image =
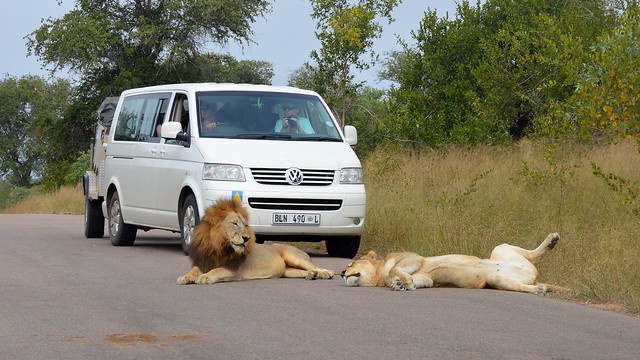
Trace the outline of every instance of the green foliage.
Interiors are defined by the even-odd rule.
[[[67,68],[82,75],[83,82],[95,84],[95,80],[102,79],[104,86],[111,83],[118,84],[117,89],[121,90],[142,84],[151,85],[163,82],[164,74],[173,72],[174,67],[198,56],[202,47],[209,41],[224,44],[231,40],[248,43],[251,33],[251,23],[268,11],[268,2],[264,0],[251,0],[239,2],[235,0],[199,0],[185,1],[177,0],[153,1],[110,0],[78,0],[74,9],[59,19],[45,19],[40,27],[29,35],[28,48],[45,64],[56,70]]]
[[[11,185],[8,181],[0,181],[0,209],[4,209],[9,207],[25,199],[31,195],[31,190],[26,187],[20,187]]]
[[[91,156],[91,152],[87,150],[87,151],[82,152],[75,162],[71,164],[70,172],[66,174],[63,185],[67,185],[71,186],[76,185],[82,181],[83,176],[90,167]]]
[[[21,187],[30,187],[34,178],[39,178],[47,175],[47,169],[55,167],[59,159],[63,159],[73,145],[73,141],[77,139],[74,127],[65,126],[63,117],[68,108],[68,104],[71,97],[71,85],[67,80],[59,79],[48,82],[38,76],[25,76],[18,78],[8,76],[0,82],[0,96],[3,100],[0,105],[0,174],[12,184]]]
[[[390,96],[397,108],[396,115],[388,125],[395,137],[417,142],[422,142],[431,146],[437,146],[449,141],[450,134],[455,125],[468,121],[471,117],[473,99],[477,96],[478,89],[472,80],[471,70],[476,66],[480,55],[478,43],[482,36],[483,28],[476,19],[479,10],[469,7],[467,2],[463,2],[458,8],[457,18],[453,20],[439,17],[435,11],[428,11],[413,35],[416,42],[415,48],[405,44],[403,53],[395,55],[387,61],[387,78],[398,83],[399,87],[392,89]]]
[[[455,19],[441,18],[433,11],[427,12],[413,36],[416,45],[404,45],[404,51],[393,54],[388,58],[383,76],[397,83],[390,93],[390,99],[398,111],[388,127],[396,137],[435,146],[451,143],[472,144],[477,143],[498,144],[521,138],[534,130],[533,122],[548,113],[550,103],[561,103],[573,93],[581,69],[589,58],[590,48],[600,35],[610,30],[615,22],[616,14],[605,0],[581,0],[569,2],[542,0],[519,2],[508,0],[489,0],[473,7],[466,0],[458,4]]]
[[[222,55],[211,53],[198,55],[182,64],[176,66],[176,68],[165,82],[169,83],[176,82],[225,82],[240,83],[263,84],[270,84],[274,73],[272,64],[263,61],[243,60],[239,61],[230,55]]]
[[[640,215],[640,181],[633,181],[624,177],[610,173],[605,173],[599,166],[592,162],[591,165],[593,174],[598,178],[603,180],[609,189],[621,197],[621,202],[623,205],[630,206],[632,212],[636,215]]]
[[[387,106],[388,104],[385,97],[385,91],[369,87],[364,87],[358,90],[357,95],[353,100],[344,124],[356,126],[358,133],[358,144],[355,149],[362,155],[369,152],[383,143],[393,141],[385,135],[386,131],[383,119],[388,118],[391,113]]]
[[[62,186],[75,186],[82,182],[82,177],[90,166],[90,151],[83,151],[74,161],[64,160],[59,161],[55,167],[50,169],[47,173],[47,176],[42,179],[40,183],[43,192],[48,192],[57,190]]]
[[[640,74],[637,70],[640,66],[640,10],[634,6],[627,9],[620,18],[618,26],[610,33],[601,36],[591,50],[589,59],[577,77],[575,90],[567,100],[562,102],[557,101],[552,103],[548,114],[539,121],[540,132],[548,137],[565,138],[591,142],[614,142],[621,138],[636,138],[640,136],[640,97],[638,93]]]

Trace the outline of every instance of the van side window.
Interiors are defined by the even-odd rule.
[[[143,96],[142,95],[132,96],[124,100],[119,114],[114,140],[121,141],[140,141],[144,142],[148,141],[159,142],[160,140],[155,133],[158,121],[162,121],[167,110],[170,94],[151,94]]]
[[[189,104],[187,94],[177,93],[174,100],[170,115],[169,121],[174,122],[180,122],[184,133],[189,133]],[[172,139],[168,139],[164,142],[167,144],[176,144],[183,145],[182,141]]]
[[[142,113],[142,108],[144,104],[144,97],[131,97],[124,100],[119,113],[116,127],[116,131],[114,135],[114,140],[121,141],[130,141],[135,140],[137,123]]]
[[[156,134],[156,128],[157,124],[162,122],[168,106],[169,98],[153,97],[147,100],[144,111],[140,129],[138,136],[136,140],[141,141],[146,141],[159,142],[160,140]]]

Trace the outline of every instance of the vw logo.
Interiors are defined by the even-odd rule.
[[[299,185],[303,180],[303,174],[301,170],[297,168],[290,168],[286,170],[285,175],[286,180],[289,184],[294,185]]]

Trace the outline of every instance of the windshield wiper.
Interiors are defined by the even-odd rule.
[[[289,140],[292,138],[291,135],[286,134],[272,133],[248,133],[244,134],[239,134],[235,136],[235,138],[246,139],[258,139],[279,140]]]
[[[342,140],[338,138],[335,138],[323,136],[304,136],[296,138],[296,140],[305,141],[321,141],[338,142],[342,142]]]

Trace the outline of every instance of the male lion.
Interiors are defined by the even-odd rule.
[[[423,257],[415,253],[391,253],[381,260],[376,259],[375,253],[371,251],[360,259],[349,264],[341,274],[348,286],[388,286],[394,290],[413,290],[417,288],[442,287],[447,286],[465,288],[483,288],[488,287],[503,290],[526,292],[537,294],[545,294],[548,288],[556,288],[553,286],[536,282],[538,272],[535,266],[549,250],[553,249],[561,237],[556,233],[552,233],[535,249],[530,251],[505,243],[494,248],[489,259],[481,259],[475,256],[459,255],[447,255],[431,257]]]
[[[251,279],[274,278],[284,277],[288,278],[329,279],[333,277],[335,271],[319,268],[314,264],[308,254],[290,245],[278,244],[272,244],[268,245],[255,243],[255,233],[248,224],[248,212],[240,203],[229,200],[222,200],[208,208],[203,219],[194,230],[194,235],[189,248],[189,253],[192,263],[192,268],[187,274],[176,279],[178,284],[212,284],[218,282],[238,281]]]

